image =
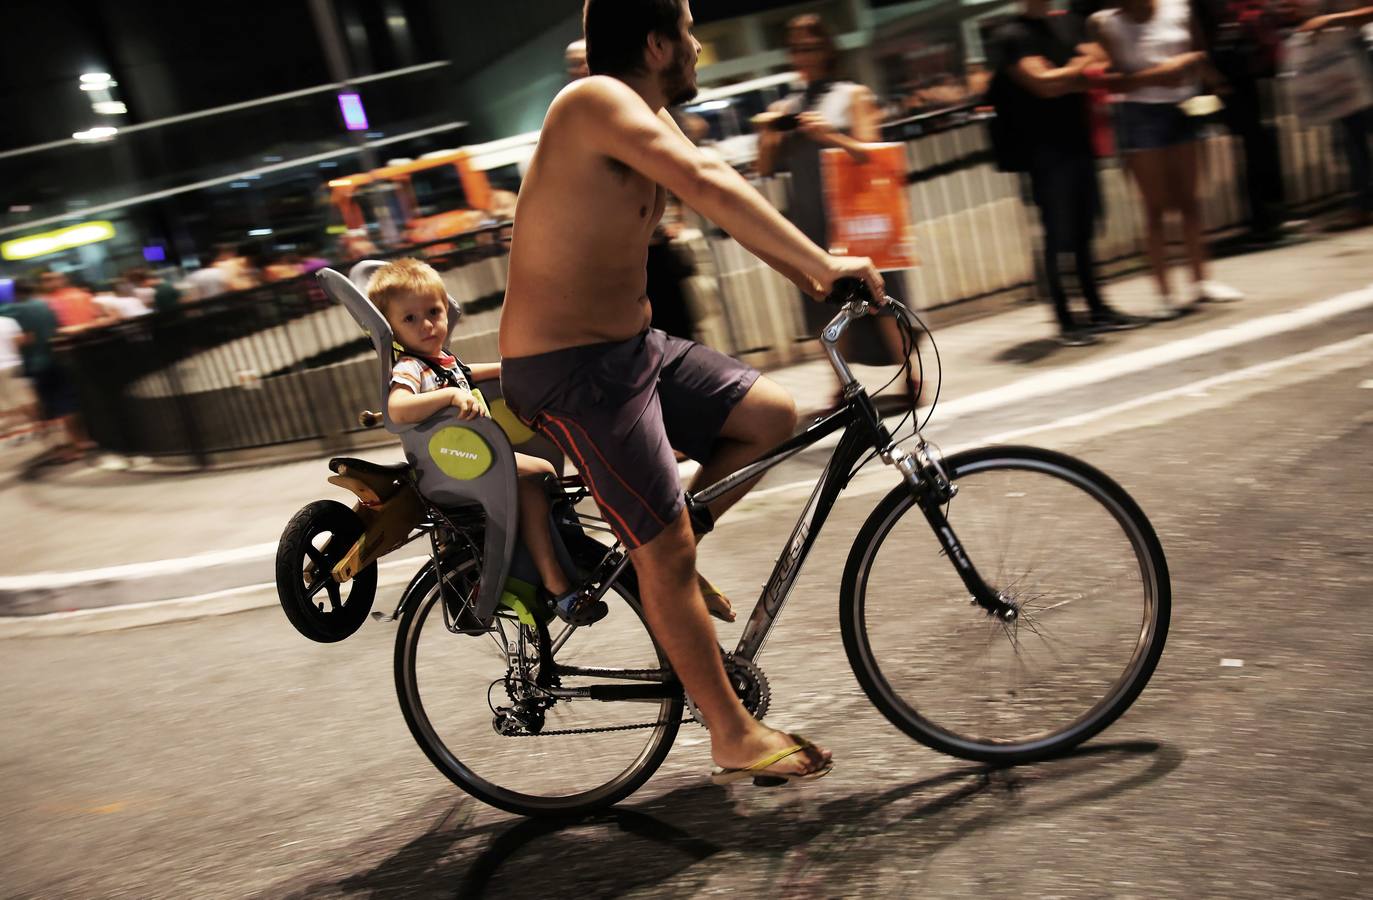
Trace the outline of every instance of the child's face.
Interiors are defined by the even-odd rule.
[[[407,349],[429,356],[437,355],[442,349],[448,333],[447,301],[418,295],[394,299],[388,306],[386,317],[398,342]]]

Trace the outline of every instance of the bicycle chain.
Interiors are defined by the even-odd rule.
[[[534,737],[615,732],[657,727],[661,724],[656,722],[598,728],[565,729],[550,731],[542,731],[537,734],[527,732],[508,736],[519,737],[529,736]],[[680,724],[687,724],[695,721],[690,716],[681,720]]]

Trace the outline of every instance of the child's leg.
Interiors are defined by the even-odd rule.
[[[572,587],[557,558],[549,528],[550,502],[541,483],[543,476],[554,474],[553,466],[544,459],[515,452],[518,480],[520,535],[534,562],[546,590],[557,596],[570,591]]]

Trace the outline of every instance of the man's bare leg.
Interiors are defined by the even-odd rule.
[[[690,490],[698,490],[726,476],[760,457],[767,451],[793,435],[797,424],[796,403],[786,390],[765,376],[760,376],[732,410],[721,430],[711,458],[692,479]],[[731,506],[744,496],[758,482],[756,477],[710,503],[709,509],[717,520]]]
[[[767,451],[793,435],[798,420],[794,400],[784,388],[761,375],[731,412],[722,428],[711,458],[692,479],[690,490],[699,490],[739,469],[763,455]],[[698,584],[710,611],[726,621],[734,621],[735,615],[729,599],[698,574]],[[754,479],[709,504],[710,512],[717,519],[753,487],[759,479]]]
[[[697,586],[695,571],[695,542],[686,510],[647,544],[629,552],[637,575],[644,611],[653,635],[665,651],[679,679],[708,724],[715,764],[727,768],[742,768],[795,743],[790,735],[764,726],[748,714],[730,686],[721,659],[716,634]],[[804,774],[820,769],[830,761],[830,752],[815,747],[782,760],[773,769],[778,772]]]

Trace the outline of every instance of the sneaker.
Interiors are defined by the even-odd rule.
[[[1187,314],[1187,310],[1181,307],[1173,305],[1171,302],[1165,302],[1159,310],[1151,316],[1156,321],[1170,321],[1178,319]]]
[[[1236,289],[1219,282],[1206,280],[1198,282],[1196,286],[1198,302],[1228,303],[1244,299],[1244,295]]]
[[[579,588],[572,590],[561,596],[555,596],[539,587],[540,599],[552,605],[553,611],[562,621],[575,626],[587,626],[599,621],[608,614],[608,605],[602,600],[594,600]]]
[[[1113,309],[1105,308],[1092,314],[1089,321],[1089,329],[1099,332],[1129,330],[1145,326],[1150,322],[1149,318],[1121,313]]]
[[[1062,330],[1057,339],[1059,344],[1066,347],[1079,347],[1088,346],[1098,343],[1098,339],[1091,329],[1082,327],[1070,327]]]

